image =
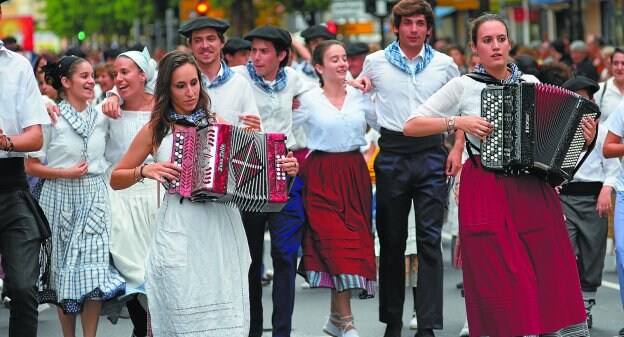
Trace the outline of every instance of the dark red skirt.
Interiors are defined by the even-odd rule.
[[[487,171],[467,160],[463,168],[459,200],[459,229],[467,313],[471,336],[507,337],[550,333],[585,321],[585,314],[578,274],[572,247],[567,231],[559,199],[554,189],[545,182],[532,176],[509,177]]]
[[[367,288],[376,280],[376,271],[372,225],[372,188],[369,173],[363,157],[358,151],[343,153],[332,153],[312,151],[306,159],[306,165],[301,173],[304,183],[303,202],[308,222],[304,230],[302,243],[303,251],[302,263],[307,275],[322,273],[333,278],[341,275],[360,276],[359,280],[368,283]],[[316,286],[327,286],[322,281]],[[337,289],[342,288],[336,284]]]

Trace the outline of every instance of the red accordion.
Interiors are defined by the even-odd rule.
[[[287,151],[285,143],[286,138],[284,134],[255,132],[231,125],[215,123],[202,128],[174,129],[171,161],[180,165],[181,169],[179,179],[170,182],[169,194],[178,194],[193,201],[211,201],[232,204],[245,211],[262,212],[279,212],[287,202],[289,189],[286,176],[277,163],[278,159],[285,157]]]

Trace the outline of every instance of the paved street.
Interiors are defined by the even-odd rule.
[[[592,337],[614,337],[624,324],[624,314],[617,289],[617,276],[614,265],[614,256],[607,256],[605,271],[605,286],[601,287],[598,293],[597,304],[593,311],[594,315],[594,327],[591,331]],[[298,285],[297,289],[292,337],[316,337],[327,336],[322,333],[321,329],[329,312],[329,291],[316,289],[302,289],[299,285],[304,279],[297,278]],[[455,286],[460,280],[460,272],[450,266],[450,240],[443,240],[444,255],[446,260],[444,291],[444,330],[435,332],[438,337],[456,337],[464,322],[464,304],[459,292]],[[352,304],[356,327],[361,337],[379,337],[383,335],[384,325],[378,322],[378,298],[367,300],[352,299]],[[61,331],[55,309],[51,308],[40,314],[39,337],[62,337]],[[131,324],[129,320],[123,319],[116,325],[112,325],[107,319],[101,318],[98,337],[126,337],[131,335]],[[265,287],[263,296],[265,308],[265,327],[270,324],[271,310],[271,287]],[[8,336],[8,310],[3,308],[0,312],[0,336]],[[407,325],[411,317],[412,310],[411,289],[406,289],[406,303],[403,323]],[[404,328],[402,337],[413,336],[415,332]],[[270,331],[266,331],[265,336],[270,336]],[[76,336],[81,336],[80,329]]]

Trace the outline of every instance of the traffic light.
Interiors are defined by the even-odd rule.
[[[77,34],[77,38],[80,42],[84,41],[86,37],[86,33],[83,31],[79,31]]]
[[[195,7],[195,10],[198,16],[206,16],[208,12],[210,9],[210,3],[209,1],[201,0],[199,1],[198,1]]]
[[[333,34],[337,34],[337,25],[335,21],[331,20],[327,22],[327,29],[329,32]]]

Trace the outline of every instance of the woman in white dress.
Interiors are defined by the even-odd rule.
[[[133,336],[147,336],[147,313],[139,301],[145,299],[137,294],[145,294],[145,261],[151,241],[158,201],[157,182],[150,180],[142,184],[136,184],[124,190],[117,191],[111,190],[110,197],[112,216],[110,252],[115,266],[127,281],[126,295],[133,297],[125,303],[134,326]],[[120,54],[114,62],[113,69],[115,84],[118,94],[123,100],[121,117],[117,119],[110,119],[106,149],[106,158],[111,164],[111,170],[119,162],[130,146],[132,141],[142,127],[148,123],[154,103],[153,97],[156,79],[156,62],[152,60],[146,47],[142,52],[130,51]],[[155,162],[150,155],[143,163],[148,164]]]
[[[152,242],[146,264],[146,287],[150,309],[152,332],[155,337],[166,336],[202,337],[207,336],[247,336],[249,332],[249,301],[247,276],[250,263],[248,247],[239,211],[235,208],[220,203],[194,203],[167,192],[157,215]],[[112,173],[111,186],[115,189],[125,189],[146,178],[153,179],[161,183],[179,177],[179,168],[170,161],[172,146],[172,129],[193,127],[218,118],[209,112],[209,97],[202,87],[201,74],[191,54],[173,50],[161,60],[159,65],[153,113],[149,123],[140,130],[127,152]],[[290,175],[296,175],[298,165],[290,153],[287,158],[281,159],[283,169]],[[144,165],[144,161],[150,154],[154,154],[155,163]]]
[[[31,154],[27,161],[27,169],[29,174],[46,179],[39,201],[52,227],[53,250],[52,255],[51,287],[54,291],[47,300],[58,305],[58,314],[65,337],[75,337],[76,314],[81,313],[83,336],[95,337],[102,301],[124,293],[126,283],[109,261],[109,238],[111,214],[105,178],[105,174],[108,164],[104,157],[105,141],[109,120],[88,103],[95,85],[92,66],[83,59],[73,56],[62,57],[56,64],[50,64],[45,67],[46,79],[65,98],[58,104],[61,114],[56,124],[43,127],[44,144],[41,150]],[[47,167],[41,163],[46,157],[48,161]]]

